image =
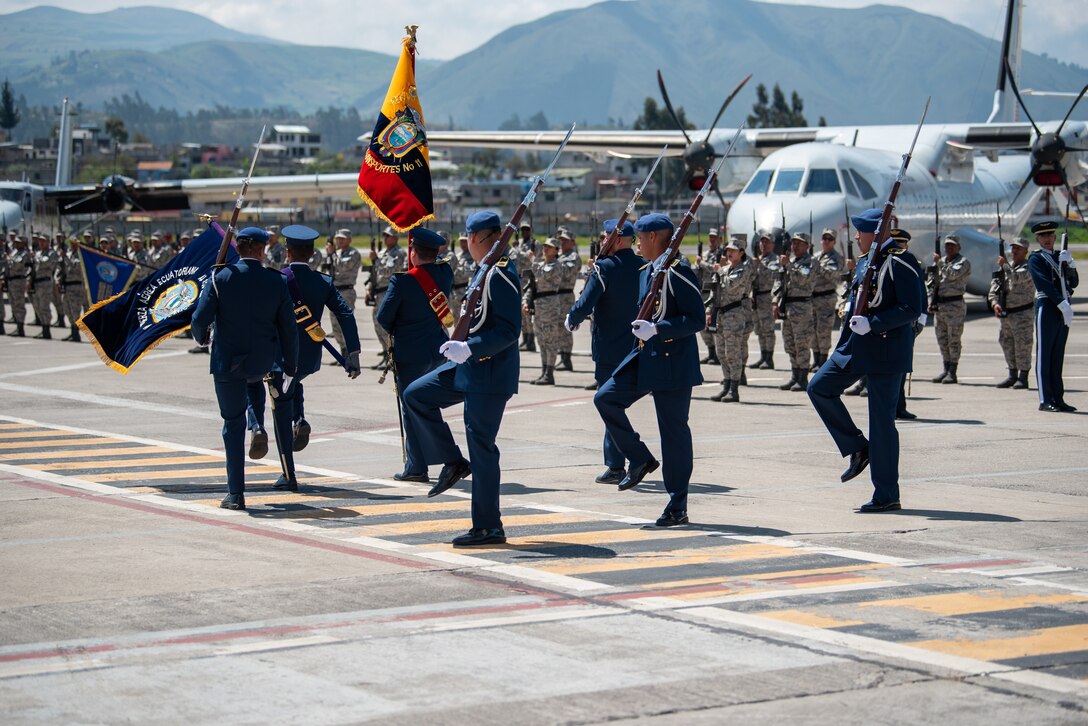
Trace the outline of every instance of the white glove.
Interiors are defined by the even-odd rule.
[[[467,343],[460,341],[448,341],[440,346],[439,352],[443,354],[447,359],[457,364],[461,364],[467,361],[472,355],[471,351]]]
[[[858,316],[856,315],[850,318],[849,326],[854,333],[864,336],[871,331],[871,326],[868,318],[863,316]]]
[[[1073,257],[1070,251],[1066,249],[1060,252],[1058,258],[1059,263],[1073,264]]]
[[[918,323],[923,327],[925,326],[928,320],[928,316],[926,313],[922,313],[918,319]]]
[[[1072,307],[1068,300],[1064,300],[1056,306],[1062,314],[1064,322],[1068,328],[1070,327],[1073,320],[1074,314]]]
[[[570,315],[568,314],[565,319],[564,326],[568,332],[573,332],[579,329],[580,325],[571,323]]]
[[[657,335],[657,327],[655,323],[644,320],[636,320],[632,322],[632,331],[635,336],[642,341],[646,341]]]

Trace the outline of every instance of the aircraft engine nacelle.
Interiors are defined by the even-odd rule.
[[[127,199],[127,186],[123,177],[116,175],[105,178],[103,183],[102,198],[103,204],[109,212],[118,212],[124,209]]]

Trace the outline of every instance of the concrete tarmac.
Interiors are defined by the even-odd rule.
[[[994,319],[972,304],[958,386],[929,383],[941,367],[932,327],[919,337],[909,406],[919,420],[900,423],[903,512],[864,516],[854,510],[872,495],[867,475],[841,485],[842,461],[804,394],[778,391],[789,371],[751,371],[739,405],[710,402],[721,373],[707,365],[690,412],[696,453],[688,526],[664,531],[648,526],[666,504],[659,473],[629,493],[598,483],[602,426],[592,403],[588,330],[575,333],[575,373],[557,373],[557,386],[531,386],[540,358],[523,352],[520,393],[510,401],[500,434],[507,546],[455,551],[447,542],[468,528],[469,481],[431,500],[426,486],[394,482],[402,460],[392,386],[370,371],[354,382],[330,366],[305,382],[312,441],[299,455],[301,492],[274,492],[275,453],[247,468],[247,512],[218,510],[224,491],[221,430],[206,357],[187,354],[191,340],[168,340],[124,377],[105,367],[88,344],[0,337],[0,716],[4,723],[300,723],[565,724],[636,720],[670,724],[788,721],[795,723],[1085,723],[1088,711],[1088,304],[1078,301],[1066,362],[1067,401],[1082,410],[1075,414],[1039,413],[1037,391],[994,389],[1005,373]],[[662,453],[651,400],[637,403],[631,417],[654,453]],[[366,363],[377,360],[369,309],[358,309]],[[865,399],[848,398],[847,405],[865,429]],[[456,406],[446,418],[464,443]]]

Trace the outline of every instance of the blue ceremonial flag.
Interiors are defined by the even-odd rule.
[[[77,321],[77,325],[87,334],[103,361],[113,369],[125,374],[144,356],[163,341],[189,328],[197,300],[204,286],[210,282],[213,269],[224,234],[218,225],[212,224],[166,265],[130,289],[96,304]],[[240,259],[232,244],[226,259],[228,264]]]
[[[84,288],[91,306],[122,293],[130,285],[135,274],[137,265],[131,261],[105,253],[79,244],[79,251],[84,279]]]

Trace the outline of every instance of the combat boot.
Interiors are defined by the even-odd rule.
[[[71,324],[71,330],[70,335],[66,338],[64,338],[65,341],[76,342],[81,342],[81,337],[78,328],[75,324]]]
[[[759,366],[760,369],[769,370],[774,370],[773,355],[773,351],[766,351],[764,357]]]
[[[931,382],[936,383],[943,383],[949,374],[950,366],[949,362],[945,361],[943,363],[944,367],[942,373],[935,377],[931,379]]]
[[[799,369],[793,367],[791,377],[787,382],[779,386],[779,390],[787,391],[792,390],[793,386],[798,383],[799,375]]]
[[[15,331],[10,335],[13,337],[25,337],[24,327],[24,323],[15,323]]]
[[[535,339],[535,335],[531,333],[526,335],[525,344],[525,350],[529,352],[536,352]]]
[[[803,368],[798,369],[798,381],[789,389],[794,392],[800,392],[807,391],[808,379],[809,371]]]
[[[66,322],[64,315],[59,315],[57,320],[52,327],[63,328],[69,327]]]
[[[822,353],[813,353],[814,361],[812,366],[810,369],[811,373],[817,372],[820,368],[827,360],[827,355]]]
[[[1017,380],[1012,387],[1015,390],[1029,389],[1028,379],[1028,370],[1019,370],[1017,374]]]
[[[720,400],[725,403],[736,402],[740,402],[739,391],[739,382],[735,380],[726,381],[729,385],[729,389],[727,395]]]
[[[1012,387],[1017,381],[1017,369],[1008,369],[1008,377],[1004,380],[995,385],[998,388],[1003,389]]]
[[[739,385],[747,386],[748,384],[745,370],[742,366],[741,372],[741,376],[739,380]]]
[[[866,378],[861,378],[853,387],[845,391],[845,395],[852,396],[860,396],[866,388]]]
[[[942,382],[944,384],[957,384],[958,382],[957,375],[958,363],[950,363],[948,366],[948,373]]]
[[[2,318],[2,314],[0,314],[0,335],[6,335],[5,327],[4,325],[4,321]]]
[[[542,375],[536,382],[537,385],[555,385],[554,372],[555,368],[550,366],[544,368],[544,371]]]
[[[766,360],[767,356],[767,352],[762,350],[760,352],[760,357],[755,361],[746,367],[753,369],[758,369],[762,367]]]
[[[34,336],[36,340],[37,339],[51,340],[52,338],[50,329],[48,325],[43,325],[41,331],[38,335]]]
[[[559,355],[560,361],[560,365],[551,370],[569,371],[572,372],[573,368],[570,352],[560,352]]]
[[[710,397],[710,400],[720,402],[724,400],[730,393],[733,381],[726,379],[722,381],[722,386],[720,391],[714,395]]]

